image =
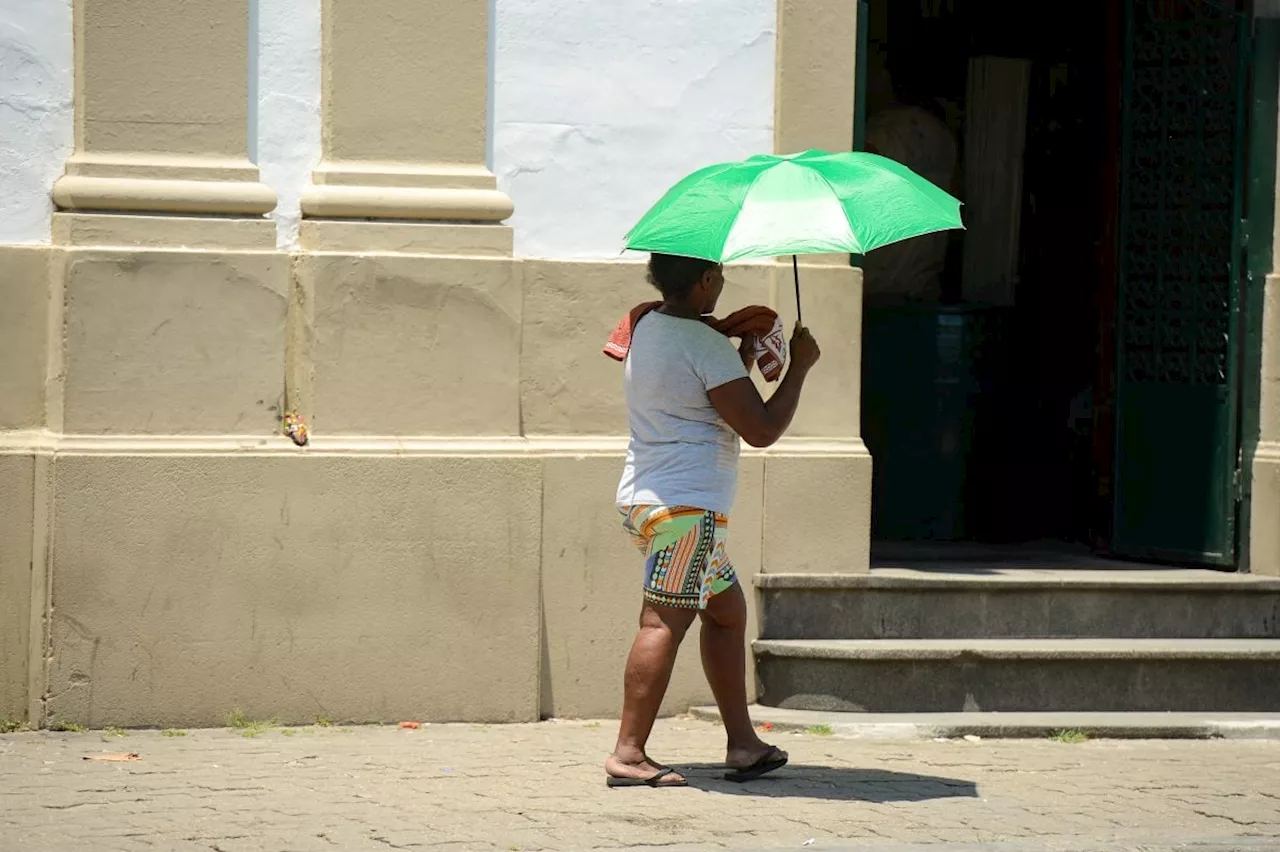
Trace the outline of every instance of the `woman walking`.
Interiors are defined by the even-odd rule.
[[[649,281],[661,292],[663,302],[636,321],[625,360],[625,385],[631,441],[616,499],[626,528],[646,557],[640,627],[626,663],[624,701],[617,744],[605,765],[609,786],[687,786],[684,777],[647,757],[645,747],[666,690],[680,644],[695,618],[701,618],[701,661],[727,732],[726,779],[747,781],[786,765],[787,753],[759,739],[748,714],[745,679],[747,611],[745,597],[726,552],[728,520],[736,494],[740,439],[755,447],[769,447],[783,435],[794,416],[806,376],[821,354],[809,331],[797,324],[790,345],[790,368],[771,399],[766,403],[749,377],[756,342],[747,335],[736,352],[726,337],[702,320],[714,310],[724,285],[722,266],[711,261],[653,253],[649,263]]]

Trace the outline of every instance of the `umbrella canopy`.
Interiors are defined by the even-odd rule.
[[[716,164],[694,172],[672,187],[631,230],[626,239],[627,249],[695,257],[718,262],[792,254],[833,253],[863,254],[881,246],[937,231],[962,228],[958,200],[906,167],[888,158],[865,152],[830,153],[814,150],[790,155],[759,155],[740,162]]]

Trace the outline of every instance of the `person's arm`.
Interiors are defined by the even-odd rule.
[[[712,389],[708,393],[712,405],[728,425],[753,447],[768,447],[775,443],[788,429],[797,409],[802,389],[808,373],[820,356],[820,350],[807,329],[797,325],[791,344],[791,366],[777,390],[766,403],[750,378],[739,379]]]
[[[755,335],[751,334],[745,334],[741,339],[740,345],[738,351],[744,366],[749,374],[756,362],[755,351]]]

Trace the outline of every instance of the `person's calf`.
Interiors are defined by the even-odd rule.
[[[646,762],[645,747],[668,684],[680,643],[694,617],[692,612],[659,607],[646,603],[641,616],[640,626],[626,663],[624,678],[624,701],[614,755],[625,764],[640,765]]]

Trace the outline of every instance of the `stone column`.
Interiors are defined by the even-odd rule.
[[[1266,283],[1263,327],[1259,442],[1253,458],[1249,560],[1251,573],[1269,576],[1280,576],[1280,525],[1276,522],[1280,513],[1280,275],[1268,275]],[[1276,250],[1280,254],[1280,240],[1276,240]]]
[[[304,216],[312,220],[414,220],[418,222],[487,223],[488,227],[456,225],[432,228],[395,227],[384,223],[304,222],[302,240],[309,248],[439,251],[455,254],[510,254],[510,229],[493,227],[512,213],[512,201],[497,189],[495,176],[486,168],[488,3],[483,0],[323,0],[323,159],[301,201]]]
[[[849,255],[833,254],[801,257],[800,272],[804,319],[822,345],[823,360],[808,381],[804,399],[787,439],[764,453],[763,506],[763,570],[768,572],[859,573],[869,570],[871,461],[860,435],[862,272],[849,264]],[[775,152],[790,153],[810,149],[847,152],[853,146],[857,36],[857,3],[850,0],[779,0],[775,98]],[[775,268],[774,302],[790,332],[796,310],[790,257]]]
[[[512,204],[486,166],[488,3],[484,0],[322,0],[322,159],[302,197],[301,244],[306,251],[297,265],[288,363],[288,405],[308,417],[316,434],[432,436],[519,436],[519,318],[522,302],[520,264],[512,259],[512,231],[499,223],[512,213]]]
[[[791,153],[813,148],[831,151],[851,150],[853,136],[857,33],[857,3],[852,0],[778,0],[778,27],[776,60],[775,147],[779,153]]]
[[[816,149],[837,152],[852,149],[855,114],[857,30],[857,0],[777,0],[778,25],[776,57],[774,153],[784,154]],[[848,254],[808,255],[802,263],[849,266]]]
[[[52,193],[56,204],[63,210],[260,216],[275,208],[275,192],[259,182],[258,168],[249,160],[249,0],[75,0],[75,152]],[[75,226],[62,225],[61,241],[75,241]]]

